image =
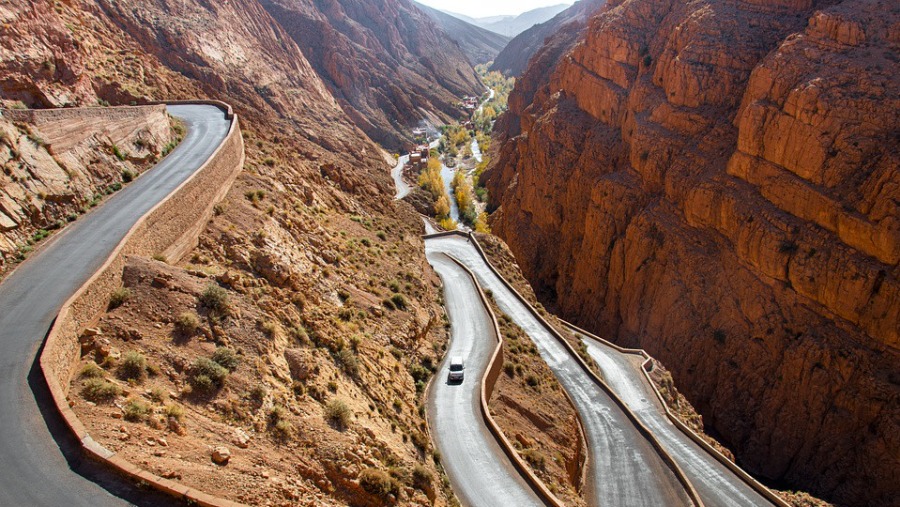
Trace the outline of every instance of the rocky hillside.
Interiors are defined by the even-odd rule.
[[[900,142],[900,78],[896,72],[900,50],[900,10],[885,1],[677,2],[666,0],[613,0],[594,18],[581,42],[561,57],[533,64],[509,100],[511,112],[500,121],[487,183],[497,211],[491,225],[509,244],[543,300],[567,317],[623,345],[642,347],[664,362],[713,433],[724,441],[748,470],[780,486],[808,490],[845,505],[893,505],[900,494],[896,473],[900,466],[900,378],[897,373],[900,344]]]
[[[558,14],[548,21],[535,25],[519,34],[508,43],[494,60],[490,70],[499,71],[508,76],[519,76],[524,73],[531,58],[537,53],[542,50],[546,51],[545,46],[556,47],[567,47],[578,40],[587,26],[589,17],[606,4],[606,0],[580,0],[570,7]],[[547,39],[553,37],[553,42]]]
[[[442,30],[446,35],[457,43],[468,58],[472,65],[486,64],[492,62],[510,40],[510,38],[469,23],[459,18],[422,4],[416,3],[415,6],[429,16]]]
[[[342,0],[329,2],[318,0],[261,0],[260,2],[276,21],[282,25],[301,49],[345,111],[371,138],[389,148],[395,149],[411,140],[411,130],[423,119],[434,119],[438,124],[459,117],[461,112],[456,106],[463,95],[479,95],[483,90],[476,73],[461,49],[440,30],[431,19],[407,0]]]
[[[389,170],[379,148],[348,117],[285,29],[256,0],[157,2],[110,0],[74,0],[70,2],[17,2],[0,4],[0,98],[6,106],[120,105],[158,99],[217,98],[235,105],[247,149],[246,167],[188,259],[131,259],[122,289],[85,344],[84,376],[74,379],[73,403],[94,435],[152,471],[229,498],[260,505],[303,501],[322,505],[449,504],[452,494],[442,483],[420,411],[420,383],[428,379],[446,340],[436,286],[425,261],[419,218],[407,204],[393,203]],[[225,446],[231,455],[227,460],[210,449]]]
[[[25,258],[37,242],[45,238],[51,230],[59,229],[99,203],[103,197],[121,189],[175,146],[179,140],[181,126],[169,122],[164,105],[135,108],[96,108],[88,112],[59,111],[34,113],[28,109],[5,109],[0,117],[0,165],[3,169],[0,179],[0,275],[16,261]]]

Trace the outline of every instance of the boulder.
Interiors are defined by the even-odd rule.
[[[216,446],[212,451],[211,458],[214,463],[221,466],[227,465],[231,457],[231,452],[227,447],[223,446]]]

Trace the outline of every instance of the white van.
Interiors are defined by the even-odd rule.
[[[449,373],[448,380],[462,382],[464,378],[464,371],[465,367],[463,357],[455,356],[450,359]]]

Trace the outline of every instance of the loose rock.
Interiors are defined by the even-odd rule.
[[[213,462],[219,465],[225,465],[229,462],[231,455],[230,451],[227,447],[219,446],[214,448],[211,457]]]

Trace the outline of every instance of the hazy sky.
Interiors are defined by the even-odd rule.
[[[415,0],[421,3],[441,10],[463,14],[474,18],[510,14],[519,14],[539,7],[562,4],[572,4],[574,0]]]

